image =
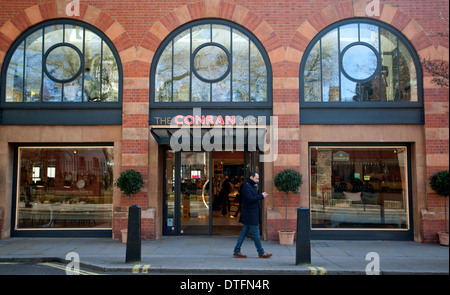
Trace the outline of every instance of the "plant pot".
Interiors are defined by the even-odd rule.
[[[449,246],[449,233],[447,232],[438,232],[440,245],[447,246]]]
[[[123,229],[121,230],[122,238],[122,243],[126,244],[127,242],[127,229]]]
[[[295,231],[278,231],[279,235],[279,243],[282,245],[292,245],[294,241],[294,239]]]

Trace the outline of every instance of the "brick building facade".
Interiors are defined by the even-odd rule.
[[[176,37],[176,29],[203,20],[220,20],[233,29],[241,29],[253,43],[262,45],[261,54],[267,57],[271,84],[268,88],[271,105],[270,115],[278,117],[278,156],[275,161],[261,164],[263,189],[272,195],[262,205],[262,232],[265,239],[278,240],[277,231],[284,227],[284,195],[273,187],[273,177],[283,169],[292,168],[302,172],[304,184],[297,195],[289,197],[288,228],[296,229],[296,207],[313,207],[313,195],[317,195],[325,210],[331,199],[330,186],[319,191],[313,182],[316,176],[312,171],[316,162],[312,158],[314,148],[332,151],[358,149],[403,149],[409,155],[405,158],[406,164],[398,164],[408,175],[403,181],[404,214],[399,230],[408,231],[410,239],[420,242],[437,243],[437,232],[444,229],[444,198],[435,195],[428,184],[429,177],[436,171],[448,169],[448,89],[433,85],[431,75],[422,69],[417,70],[417,96],[418,120],[408,123],[385,121],[331,122],[303,121],[302,104],[305,100],[303,78],[308,56],[313,52],[312,47],[328,28],[337,28],[342,21],[354,21],[365,24],[365,20],[375,21],[370,24],[391,31],[412,48],[412,57],[427,57],[448,63],[448,40],[429,34],[433,32],[448,31],[448,23],[441,21],[438,16],[449,11],[448,1],[374,1],[360,0],[330,1],[232,1],[210,0],[188,2],[180,1],[75,1],[61,0],[31,1],[0,1],[0,64],[2,68],[2,81],[6,80],[7,68],[12,58],[12,48],[25,38],[28,30],[55,20],[75,20],[98,34],[102,39],[110,41],[112,51],[116,51],[120,77],[119,98],[121,114],[119,123],[68,123],[62,118],[59,123],[34,123],[9,121],[11,108],[3,93],[0,108],[0,221],[1,238],[7,238],[21,233],[21,229],[31,226],[30,218],[21,225],[19,215],[22,186],[20,173],[26,170],[26,164],[20,165],[27,147],[78,147],[91,146],[112,148],[114,152],[112,174],[116,179],[121,171],[135,169],[141,173],[145,184],[143,190],[134,197],[134,202],[142,208],[142,239],[159,239],[174,222],[167,212],[167,151],[152,134],[152,128],[162,128],[151,122],[153,97],[148,96],[154,91],[155,57],[161,58],[163,41]],[[120,238],[120,230],[126,228],[129,199],[111,186],[111,220],[106,228],[115,240]],[[71,189],[79,191],[95,185],[100,176],[82,176],[79,169]],[[333,217],[324,218],[316,212],[318,233],[325,227],[324,238],[329,232],[349,229],[342,225],[332,229]],[[383,219],[400,201],[394,200],[390,207],[383,202]],[[364,179],[357,168],[352,168],[351,179]],[[32,172],[25,172],[37,182],[43,180],[35,175],[37,165]],[[37,233],[50,230],[37,226],[30,234]],[[367,181],[371,181],[367,168],[361,168]],[[367,229],[368,225],[362,221],[355,227]],[[10,84],[2,82],[2,94]],[[402,112],[395,110],[388,114],[393,117]],[[382,107],[374,117],[383,117]],[[387,187],[387,178],[377,178]],[[369,228],[367,237],[374,238],[373,231]],[[37,189],[36,194],[50,194]],[[396,178],[406,177],[400,171]],[[46,166],[48,178],[52,170]],[[79,234],[96,232],[81,230]],[[367,160],[364,167],[374,164]],[[338,172],[336,167],[326,166]],[[390,227],[382,231],[392,232]],[[57,193],[56,183],[52,188]]]

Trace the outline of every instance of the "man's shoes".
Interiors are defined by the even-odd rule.
[[[242,254],[243,253],[234,253],[233,256],[235,258],[247,258],[247,256]]]
[[[269,258],[273,255],[268,253],[262,253],[264,254],[260,254],[259,257],[260,258]]]

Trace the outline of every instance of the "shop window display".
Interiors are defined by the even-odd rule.
[[[395,147],[344,147],[310,146],[310,200],[312,224],[312,229],[388,229],[409,230],[409,208],[407,162],[407,148],[403,146]]]
[[[15,230],[32,229],[112,229],[113,177],[114,156],[112,147],[19,147],[19,162],[17,172],[18,185],[17,189]]]

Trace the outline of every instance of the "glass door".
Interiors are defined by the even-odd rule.
[[[210,179],[210,154],[206,152],[180,152],[180,197],[179,208],[181,212],[180,225],[180,234],[210,234],[211,229],[210,226]]]
[[[164,210],[164,235],[194,234],[211,234],[212,229],[211,224],[211,174],[210,172],[211,154],[207,152],[178,152],[166,151],[165,167]]]
[[[180,231],[176,220],[178,220],[177,211],[175,210],[176,204],[175,192],[176,180],[175,182],[176,160],[176,153],[172,151],[167,150],[165,154],[165,171],[164,194],[164,225],[163,230],[165,235],[175,234]]]
[[[259,152],[251,152],[247,151],[246,153],[245,151],[245,178],[246,180],[249,176],[251,171],[255,171],[259,174],[260,178],[260,184],[258,185],[259,191],[262,185],[263,177],[261,169],[262,165],[260,165]]]

